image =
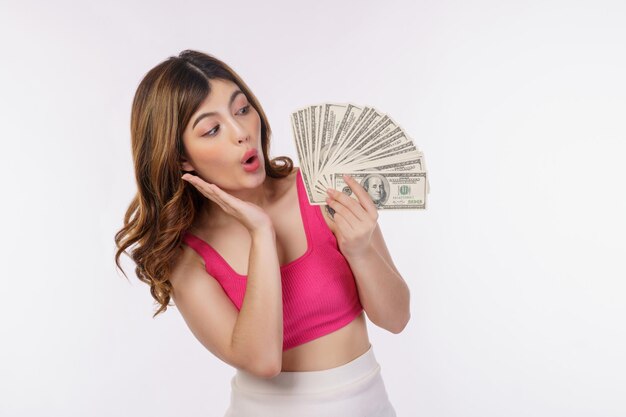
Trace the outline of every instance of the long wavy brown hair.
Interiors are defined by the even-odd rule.
[[[258,100],[241,78],[224,62],[208,54],[192,50],[184,50],[176,57],[170,57],[150,70],[141,81],[134,96],[131,113],[131,144],[137,191],[125,214],[124,225],[115,235],[116,248],[115,263],[128,280],[119,262],[121,254],[126,253],[136,264],[135,272],[139,280],[149,285],[151,294],[159,307],[152,317],[166,311],[170,303],[172,286],[168,279],[172,267],[182,252],[182,235],[194,222],[207,200],[195,187],[182,179],[181,158],[184,154],[182,134],[190,119],[211,91],[210,79],[219,79],[232,81],[239,87],[259,114],[261,121],[261,145],[264,158],[266,175],[273,178],[283,178],[293,170],[293,161],[288,156],[281,156],[271,160],[268,156],[271,132],[267,118]]]

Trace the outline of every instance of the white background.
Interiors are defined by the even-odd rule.
[[[626,205],[624,156],[626,152],[626,5],[620,1],[343,1],[129,2],[0,1],[0,69],[2,280],[0,364],[0,416],[221,416],[229,403],[231,369],[196,342],[175,307],[153,320],[154,306],[147,286],[136,279],[131,261],[123,257],[130,283],[113,267],[114,238],[135,190],[129,138],[130,104],[138,83],[149,69],[186,48],[217,55],[237,71],[260,99],[274,131],[271,156],[288,155],[297,160],[288,118],[293,109],[318,102],[350,102],[372,105],[397,121],[425,153],[431,188],[427,211],[382,212],[379,221],[393,257],[411,291],[411,321],[402,334],[394,335],[368,322],[370,336],[389,394],[399,416],[460,417],[568,416],[614,417],[626,415],[626,266]]]

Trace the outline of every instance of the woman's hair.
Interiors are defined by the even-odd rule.
[[[267,118],[257,99],[244,82],[227,64],[210,55],[192,50],[184,50],[176,57],[171,57],[150,70],[139,84],[133,100],[131,114],[131,144],[137,191],[126,212],[123,226],[115,235],[116,248],[115,263],[128,280],[119,262],[122,253],[127,253],[136,264],[135,272],[139,280],[149,285],[152,296],[160,306],[153,316],[166,311],[169,305],[172,286],[168,279],[171,268],[182,252],[182,235],[191,226],[207,200],[195,187],[182,179],[181,158],[184,154],[182,135],[191,117],[210,93],[209,79],[219,79],[232,81],[240,88],[261,118],[261,145],[265,163],[266,174],[273,178],[283,178],[293,170],[293,161],[286,155],[269,160],[268,153],[271,131]],[[129,255],[126,249],[134,245]]]

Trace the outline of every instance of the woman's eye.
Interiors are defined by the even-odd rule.
[[[245,114],[249,113],[249,111],[250,105],[246,105],[239,110],[240,114],[243,110],[243,113],[241,114]],[[202,136],[204,137],[207,136],[213,136],[217,133],[214,133],[212,134],[210,133],[219,128],[219,125],[216,126],[216,127],[210,130]]]
[[[204,137],[205,136],[213,136],[215,135],[210,133],[212,132],[220,126],[218,124],[216,127],[210,130],[202,136]]]

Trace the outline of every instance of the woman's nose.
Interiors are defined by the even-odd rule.
[[[232,123],[234,135],[237,142],[239,143],[250,140],[249,139],[249,135],[246,129],[241,124],[236,121],[233,121]]]

